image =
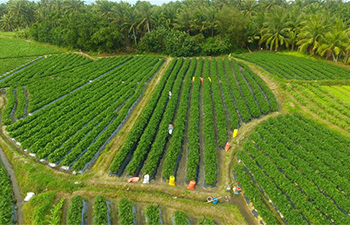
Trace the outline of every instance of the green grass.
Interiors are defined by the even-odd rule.
[[[16,33],[17,32],[4,32],[0,31],[0,36],[11,37],[15,37]]]
[[[34,224],[38,225],[43,224],[49,224],[50,216],[50,212],[54,204],[54,203],[56,196],[56,192],[46,192],[32,198],[29,202],[24,205],[23,210],[25,212],[24,216],[24,223],[27,224]]]
[[[16,58],[21,57],[36,56],[55,53],[59,53],[60,51],[53,49],[48,48],[34,42],[20,39],[8,38],[0,37],[0,59],[9,58]]]

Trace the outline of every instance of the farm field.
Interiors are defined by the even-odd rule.
[[[255,52],[253,53],[249,53],[237,55],[238,58],[246,60],[255,64],[263,68],[270,73],[282,79],[305,80],[350,80],[350,70],[327,63],[315,60],[289,55],[267,52]]]
[[[28,153],[44,162],[48,162],[52,167],[59,165],[66,169],[72,169],[76,171],[84,171],[96,158],[109,142],[139,99],[143,90],[144,85],[155,73],[164,61],[157,57],[117,57],[107,58],[92,62],[84,57],[72,54],[62,54],[43,58],[37,63],[13,75],[9,75],[1,80],[0,86],[9,88],[6,94],[8,102],[4,111],[3,123],[7,125],[6,130],[11,137]]]
[[[56,48],[48,48],[33,42],[20,39],[0,37],[0,59],[12,58],[16,58],[34,56],[41,56],[47,54],[51,54],[60,53],[60,51],[55,49]]]
[[[245,196],[252,201],[267,223],[276,223],[276,221],[292,224],[327,224],[331,223],[340,224],[347,224],[350,220],[349,214],[350,210],[348,179],[349,179],[347,165],[350,140],[346,137],[327,129],[323,126],[298,114],[277,117],[263,122],[251,134],[248,141],[243,146],[244,150],[237,154],[242,163],[235,166],[238,181],[246,191]]]
[[[8,38],[0,37],[0,80],[4,76],[6,72],[10,73],[11,71],[19,69],[31,63],[40,56],[47,54],[53,54],[62,53],[58,50],[54,49],[49,49],[40,45],[23,40],[12,38]]]
[[[350,143],[349,132],[350,86],[347,69],[308,58],[264,52],[238,55],[237,59],[230,57],[204,57],[182,58],[130,55],[107,57],[86,57],[81,54],[35,50],[38,54],[13,51],[14,57],[0,60],[17,59],[0,78],[0,92],[2,131],[0,135],[0,151],[4,151],[14,168],[0,169],[6,198],[1,198],[0,214],[1,224],[9,224],[15,218],[14,207],[19,205],[23,216],[18,218],[26,224],[225,224],[330,224],[348,224],[350,211],[347,162]],[[35,192],[35,197],[21,205],[27,192]],[[232,187],[242,187],[242,194],[233,195]],[[218,197],[219,204],[207,203],[208,197]],[[14,171],[19,182],[11,187]],[[132,177],[141,179],[136,183],[126,183]],[[227,142],[232,145],[226,153]],[[195,182],[194,191],[188,187]],[[169,124],[174,130],[169,135]],[[148,174],[151,182],[145,182]],[[170,184],[173,176],[176,183]]]
[[[319,117],[323,120],[328,122],[333,125],[346,131],[346,132],[350,132],[350,115],[349,111],[350,107],[350,93],[347,86],[333,86],[314,84],[287,84],[286,89],[298,102],[298,103]]]
[[[277,110],[278,108],[277,102],[273,94],[263,81],[244,64],[240,65],[235,61],[227,58],[191,58],[183,59],[179,58],[172,61],[159,84],[155,93],[137,121],[123,146],[118,150],[110,169],[111,174],[120,176],[124,175],[141,176],[149,174],[151,178],[161,180],[169,180],[170,176],[174,176],[179,184],[188,183],[191,179],[202,185],[214,185],[217,181],[220,160],[218,151],[222,151],[226,143],[232,135],[233,130],[239,128],[253,119]],[[171,137],[168,132],[169,124],[173,124],[174,131]],[[173,92],[169,98],[169,91]]]

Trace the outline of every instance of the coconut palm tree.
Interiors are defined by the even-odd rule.
[[[330,27],[327,21],[330,18],[326,18],[324,15],[318,14],[311,16],[305,20],[301,22],[301,27],[302,27],[298,36],[299,42],[298,40],[297,45],[299,45],[299,50],[303,52],[305,51],[309,51],[311,55],[315,55],[314,54],[320,46],[325,34],[326,34]]]
[[[10,15],[9,14],[5,14],[1,16],[0,23],[0,28],[4,31],[13,31],[15,28],[15,24],[14,26],[13,21]]]
[[[349,38],[347,34],[346,26],[342,20],[338,20],[334,27],[328,32],[325,35],[322,41],[324,41],[323,42],[318,49],[318,53],[322,56],[326,55],[326,59],[328,59],[331,55],[333,59],[336,63],[338,60],[340,55],[346,56],[346,49],[349,42]]]
[[[144,27],[147,32],[150,32],[151,28],[152,16],[153,11],[152,6],[149,2],[141,1],[143,2],[138,1],[135,5],[134,7],[136,8],[137,15],[140,21],[137,27],[140,28],[140,27]]]
[[[265,43],[267,49],[273,50],[273,48],[276,52],[280,47],[284,46],[289,47],[289,41],[288,39],[289,33],[291,29],[290,25],[290,21],[288,20],[288,16],[284,8],[280,7],[281,6],[276,6],[271,12],[267,14],[267,19],[261,31],[261,38],[259,44]]]

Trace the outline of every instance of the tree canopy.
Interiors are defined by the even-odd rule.
[[[350,31],[349,27],[350,11],[350,3],[339,0],[297,0],[293,1],[275,0],[186,0],[167,3],[160,6],[152,5],[146,1],[139,1],[133,5],[126,2],[114,2],[106,0],[98,0],[92,4],[86,4],[80,0],[41,0],[37,2],[31,2],[27,0],[10,0],[6,3],[0,4],[0,29],[4,31],[19,31],[20,35],[39,41],[86,51],[110,52],[127,51],[137,51],[154,52],[175,56],[216,55],[245,50],[264,49],[276,51],[285,50],[297,50],[335,60],[343,59],[347,63],[350,49]]]

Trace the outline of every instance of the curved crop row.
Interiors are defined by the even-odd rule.
[[[7,91],[5,95],[7,102],[5,108],[2,113],[2,124],[6,125],[10,125],[13,121],[11,115],[12,112],[16,102],[15,95],[15,89],[14,87],[10,87]]]
[[[24,110],[26,102],[25,92],[25,88],[21,87],[17,87],[16,90],[17,101],[17,105],[15,113],[16,118],[19,119],[23,118],[24,116]]]
[[[349,174],[346,167],[350,159],[345,152],[350,150],[349,144],[350,140],[298,115],[294,116],[282,116],[263,122],[250,137],[251,142],[245,143],[245,151],[241,151],[239,155],[253,180],[263,192],[273,203],[283,215],[284,220],[290,223],[304,224],[308,223],[317,224],[325,224],[333,221],[340,224],[349,223],[350,202],[349,198],[350,190],[348,183]],[[243,174],[243,167],[237,167],[238,173]],[[238,177],[238,180],[243,179],[247,182],[246,178]]]
[[[251,70],[246,64],[242,63],[239,64],[244,68],[244,70],[248,72],[245,77],[249,80],[249,83],[253,83],[251,79],[248,77],[251,77],[261,89],[263,91],[267,98],[269,102],[270,111],[277,111],[278,109],[278,104],[276,99],[272,91],[270,90],[262,79],[261,77],[260,77]]]
[[[237,83],[235,79],[234,72],[232,69],[230,61],[226,58],[224,61],[225,70],[225,74],[228,84],[230,87],[230,91],[235,100],[236,105],[238,112],[239,110],[240,117],[243,122],[247,122],[251,119],[251,115],[248,107],[245,101],[243,93],[241,92],[241,88]]]
[[[241,75],[241,72],[236,61],[231,61],[231,64],[233,64],[234,74],[241,91],[241,95],[249,109],[251,117],[256,118],[258,118],[260,115],[261,114],[260,109],[256,102],[253,94],[249,86],[244,80]],[[226,64],[229,64],[228,59],[226,59]]]

